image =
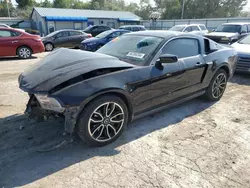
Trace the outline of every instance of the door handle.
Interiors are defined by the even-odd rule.
[[[17,43],[19,41],[12,41],[12,43]]]

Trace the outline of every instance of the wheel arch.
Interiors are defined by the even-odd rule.
[[[230,76],[230,70],[227,64],[228,63],[224,63],[220,66],[219,66],[215,72],[215,73],[221,69],[223,69],[227,74],[228,79]]]
[[[117,96],[122,99],[126,106],[127,106],[128,110],[128,115],[129,117],[128,122],[132,122],[131,121],[133,117],[133,109],[131,101],[128,96],[125,92],[125,91],[118,89],[109,89],[111,90],[100,91],[97,93],[96,93],[83,101],[80,105],[80,107],[78,113],[76,117],[76,121],[78,121],[80,115],[84,108],[94,100],[95,100],[100,97],[107,95],[113,95]]]

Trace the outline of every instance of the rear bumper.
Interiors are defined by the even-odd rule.
[[[45,48],[42,42],[37,44],[36,44],[32,46],[32,48],[33,54],[37,53],[41,53],[45,51]]]

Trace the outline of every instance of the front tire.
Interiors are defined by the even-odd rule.
[[[122,133],[127,125],[128,121],[128,110],[126,105],[122,99],[114,95],[106,95],[98,98],[88,104],[81,114],[77,123],[76,130],[78,135],[87,145],[92,146],[103,146],[108,144],[116,140]]]
[[[25,46],[21,46],[23,47],[19,47],[17,51],[17,56],[18,54],[19,58],[26,59],[30,58],[32,56],[32,52],[30,48]]]
[[[216,101],[220,100],[220,99],[223,95],[226,88],[228,77],[226,71],[222,69],[220,69],[214,76],[211,81],[209,86],[205,94],[205,98],[210,101]]]

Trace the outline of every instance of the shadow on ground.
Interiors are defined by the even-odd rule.
[[[241,85],[246,85],[250,86],[250,73],[246,74],[248,73],[235,73],[233,77],[231,78],[229,82],[234,83]]]
[[[17,57],[2,57],[4,58],[0,57],[0,64],[2,61],[6,61],[4,62],[8,61],[12,61],[17,60],[17,61],[20,60],[24,60],[24,59]],[[37,59],[37,57],[33,56],[32,56],[28,59],[27,60]]]
[[[0,173],[0,187],[16,187],[26,185],[50,175],[70,166],[85,160],[88,160],[97,156],[113,156],[119,154],[118,147],[138,139],[155,131],[180,122],[187,117],[192,116],[201,112],[214,104],[212,103],[208,103],[198,99],[196,99],[176,107],[136,121],[129,125],[127,130],[118,140],[111,144],[100,148],[90,148],[82,144],[78,141],[75,141],[51,152],[37,152],[37,150],[62,141],[65,138],[62,136],[63,130],[63,119],[51,120],[39,123],[30,123],[25,115],[16,115],[0,119]]]

